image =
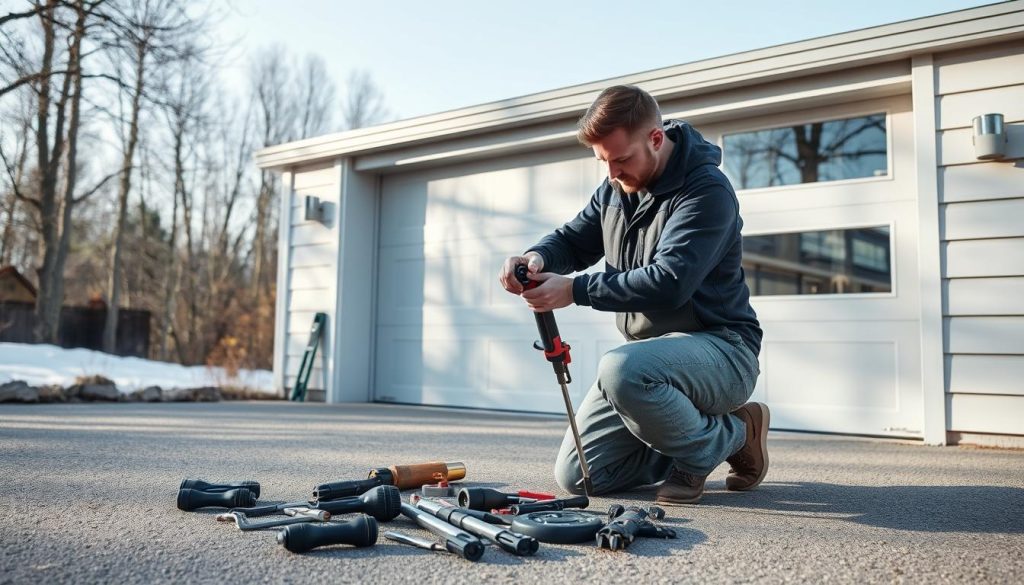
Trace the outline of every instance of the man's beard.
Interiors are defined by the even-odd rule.
[[[622,193],[630,194],[634,194],[639,192],[648,190],[649,185],[653,182],[655,173],[657,168],[657,158],[651,154],[649,162],[651,163],[649,169],[643,177],[626,177],[629,181],[628,185],[619,179],[614,179]]]

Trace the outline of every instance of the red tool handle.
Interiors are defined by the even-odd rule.
[[[570,346],[562,341],[553,312],[544,312],[534,313],[540,337],[540,345],[536,347],[543,351],[547,360],[555,365],[556,372],[563,371],[568,374],[567,368],[559,368],[557,364],[571,364]],[[528,269],[526,265],[521,264],[516,266],[515,273],[517,279],[523,286],[525,291],[537,287],[539,283],[528,278]]]
[[[536,492],[532,492],[527,490],[521,490],[517,492],[518,496],[522,497],[535,499],[539,501],[542,500],[547,500],[556,499],[556,495],[552,494]]]

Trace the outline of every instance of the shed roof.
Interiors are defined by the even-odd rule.
[[[614,84],[634,84],[642,87],[661,101],[821,73],[905,59],[914,55],[944,51],[1001,41],[1024,38],[1024,0],[1015,0],[806,40],[612,78],[394,122],[371,127],[326,135],[264,148],[256,152],[256,164],[262,168],[283,169],[293,165],[340,156],[353,156],[542,123],[581,115],[601,90]]]
[[[0,268],[0,278],[8,277],[9,276],[13,278],[17,281],[29,291],[33,297],[37,296],[38,292],[34,285],[26,278],[13,266],[7,266]]]

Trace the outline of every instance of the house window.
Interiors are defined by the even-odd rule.
[[[890,230],[888,226],[743,236],[743,268],[748,286],[753,296],[870,293],[889,293],[892,289]]]
[[[724,171],[737,189],[750,189],[881,176],[888,175],[888,165],[886,131],[886,114],[880,113],[867,116],[802,124],[756,131],[725,135],[723,142]]]

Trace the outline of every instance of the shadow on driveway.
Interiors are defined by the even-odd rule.
[[[1024,534],[1024,489],[1013,487],[985,486],[856,486],[811,482],[793,483],[764,483],[757,490],[749,492],[708,491],[699,506],[745,509],[762,513],[840,519],[870,526],[907,531]]]

